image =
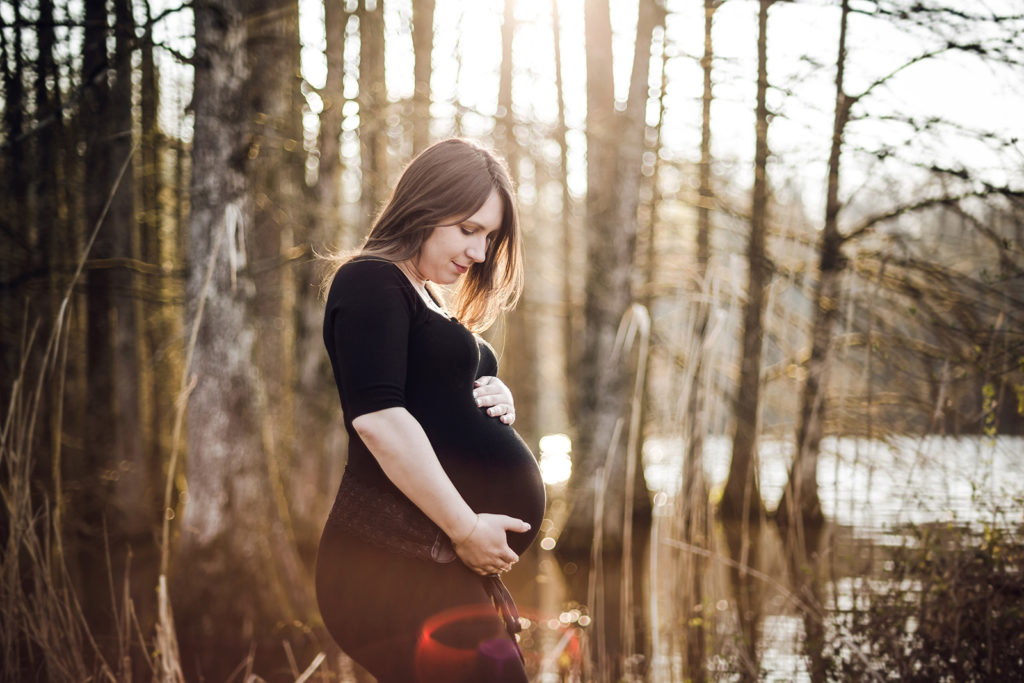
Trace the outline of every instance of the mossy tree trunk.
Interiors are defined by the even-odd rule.
[[[298,8],[292,0],[276,4],[221,0],[217,5],[203,4],[196,7],[195,125],[190,200],[187,321],[198,328],[190,374],[194,382],[187,410],[188,438],[187,487],[171,581],[185,676],[224,680],[255,646],[257,670],[286,665],[281,654],[282,624],[290,625],[310,614],[308,579],[299,565],[282,500],[276,435],[268,430],[267,401],[278,397],[267,392],[290,389],[273,369],[288,362],[286,331],[269,332],[279,323],[288,290],[281,248],[289,239],[287,195],[294,139],[288,119],[296,110],[287,83],[295,84],[296,71],[288,67]],[[275,59],[274,71],[258,74],[251,69]]]

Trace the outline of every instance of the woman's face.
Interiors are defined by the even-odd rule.
[[[497,191],[493,189],[478,211],[458,224],[436,226],[421,247],[417,257],[413,259],[412,266],[421,278],[442,285],[453,284],[474,263],[482,263],[485,259],[489,243],[496,235],[501,226],[503,217],[503,203]]]

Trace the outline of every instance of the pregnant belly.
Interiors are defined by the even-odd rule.
[[[473,418],[462,422],[456,431],[448,434],[451,438],[435,439],[435,447],[442,465],[466,501],[475,511],[507,515],[527,522],[531,528],[526,533],[508,532],[509,547],[520,554],[535,540],[543,519],[545,504],[545,491],[537,461],[527,445],[512,428],[495,419],[475,413]]]

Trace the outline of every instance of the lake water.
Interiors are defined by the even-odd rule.
[[[818,471],[819,493],[823,510],[829,520],[860,533],[874,533],[892,525],[907,522],[921,523],[935,521],[977,522],[991,520],[994,514],[1013,516],[1011,522],[1021,520],[1024,509],[1024,437],[954,437],[928,436],[924,437],[898,437],[885,441],[851,438],[827,438],[822,441]],[[645,473],[650,487],[671,496],[681,486],[682,450],[680,439],[654,438],[647,441],[644,449]],[[762,496],[768,509],[773,509],[782,495],[794,449],[790,441],[764,440],[759,446],[759,479]],[[722,487],[727,478],[731,454],[731,439],[713,436],[705,442],[705,472],[711,487]]]
[[[1024,522],[1024,437],[960,438],[929,436],[895,438],[885,441],[850,438],[831,438],[823,440],[818,468],[819,493],[824,513],[835,530],[828,553],[843,555],[853,546],[864,548],[902,544],[906,540],[897,527],[906,523],[947,522],[978,527],[982,525],[1011,526]],[[657,492],[655,564],[652,597],[658,626],[651,681],[683,681],[677,642],[679,637],[678,614],[669,606],[677,595],[672,583],[678,580],[678,550],[672,547],[670,519],[675,515],[674,495],[681,485],[682,445],[679,439],[659,438],[647,440],[644,450],[645,473],[651,490]],[[765,577],[754,579],[759,597],[757,626],[758,678],[764,681],[810,681],[806,659],[801,650],[805,625],[786,586],[786,559],[773,524],[763,528],[755,569]],[[728,552],[720,535],[708,542],[712,558],[702,562],[705,615],[716,624],[713,635],[718,644],[709,658],[709,680],[738,680],[744,653],[729,644],[737,632],[736,604],[729,578]],[[775,508],[785,485],[794,447],[788,441],[766,440],[759,447],[758,473],[762,496],[769,511]],[[727,477],[732,447],[728,438],[712,437],[705,444],[705,473],[715,500]],[[860,576],[841,569],[834,582],[823,586],[825,609],[849,609],[861,580],[884,581],[884,576]]]

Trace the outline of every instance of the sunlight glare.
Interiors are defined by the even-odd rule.
[[[572,467],[571,456],[571,440],[566,434],[549,434],[541,438],[539,443],[540,449],[540,467],[543,481],[549,485],[564,483],[569,479]]]

